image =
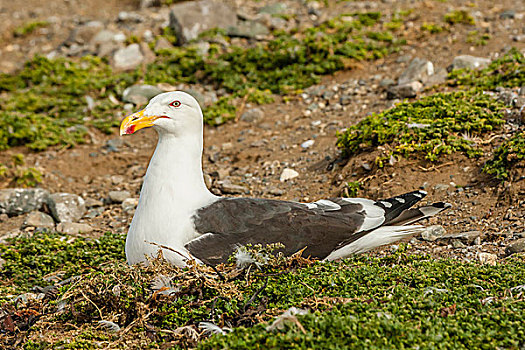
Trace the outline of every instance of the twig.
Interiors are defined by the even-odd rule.
[[[138,318],[131,322],[121,333],[121,335],[122,335],[128,332],[136,322],[140,320],[143,321],[147,319],[153,312],[154,311],[152,311],[142,318]]]
[[[426,172],[436,170],[438,169],[446,166],[456,164],[453,162],[449,162],[447,163],[441,164],[437,166],[434,166],[434,165],[429,168],[425,168],[421,166],[418,166],[420,169]]]
[[[215,266],[211,265],[213,266],[211,266],[212,268],[217,274],[222,281],[226,281],[226,278],[217,270]]]
[[[149,242],[145,240],[146,243],[151,244],[157,246],[162,249],[165,249],[178,254],[184,258],[184,259],[188,259],[188,257],[171,247],[160,244],[153,242]]]
[[[252,303],[255,299],[267,286],[269,279],[268,275],[262,287],[257,290],[254,294],[243,307],[243,312],[246,312],[247,307]]]
[[[86,296],[82,290],[80,290],[80,292],[84,298],[94,306],[98,310],[101,321],[102,320],[104,319],[101,311],[97,305]]]
[[[241,103],[241,104],[237,111],[235,119],[235,122],[238,122],[244,110],[248,97],[254,92],[254,88],[249,88],[242,100]]]

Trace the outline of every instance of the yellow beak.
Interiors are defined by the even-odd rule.
[[[140,110],[142,111],[137,112],[126,117],[122,122],[120,128],[120,136],[127,134],[132,134],[141,129],[153,126],[154,125],[154,121],[160,118],[164,118],[164,116],[144,116],[144,110]]]

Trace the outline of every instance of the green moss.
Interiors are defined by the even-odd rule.
[[[28,35],[32,33],[36,30],[40,28],[45,27],[49,25],[49,22],[45,21],[33,21],[35,22],[30,22],[22,26],[15,29],[13,33],[16,36],[24,36]]]
[[[518,167],[525,168],[525,132],[522,130],[515,133],[510,139],[506,140],[496,149],[492,158],[485,164],[483,169],[486,173],[494,175],[501,180],[507,180],[510,176],[513,169]]]
[[[382,259],[363,255],[338,262],[316,262],[298,257],[270,259],[266,265],[240,272],[231,265],[217,267],[227,279],[222,281],[210,267],[196,266],[180,269],[153,259],[148,266],[129,266],[121,261],[101,265],[99,260],[91,259],[94,268],[73,283],[60,288],[56,299],[66,301],[70,305],[62,314],[50,315],[43,324],[54,324],[52,329],[37,322],[26,335],[34,340],[26,347],[38,349],[39,328],[45,333],[49,348],[65,344],[82,344],[88,348],[100,340],[109,341],[125,337],[128,345],[146,335],[158,345],[189,347],[189,336],[161,336],[163,329],[171,332],[184,326],[194,326],[203,320],[233,327],[234,333],[224,336],[214,336],[199,345],[203,349],[282,348],[410,348],[414,346],[456,348],[460,345],[469,348],[477,348],[486,343],[491,347],[517,347],[525,334],[525,304],[520,302],[519,286],[525,285],[525,259],[520,256],[504,260],[496,266],[460,262],[450,259],[438,260],[408,254],[402,244],[395,253]],[[309,309],[311,314],[299,318],[304,334],[292,323],[275,332],[265,330],[274,317],[292,306]],[[128,330],[111,339],[107,332],[93,330],[92,325],[101,318],[111,320]],[[171,277],[170,286],[153,293],[149,286],[157,276]],[[72,324],[77,331],[70,338],[61,331],[71,329]],[[76,251],[93,251],[93,246],[77,247]],[[69,256],[70,261],[78,266],[78,254]],[[41,252],[31,251],[32,256],[41,262]],[[173,296],[159,294],[171,287]],[[50,331],[58,343],[50,343]],[[52,265],[61,269],[64,263]]]
[[[435,34],[443,32],[445,29],[444,27],[438,24],[434,23],[426,23],[426,22],[421,25],[421,30],[423,31],[427,31],[432,34]]]
[[[321,75],[330,74],[345,67],[344,60],[351,58],[359,60],[382,57],[396,48],[402,42],[394,39],[390,33],[369,31],[365,33],[360,32],[361,28],[376,24],[381,17],[380,13],[366,13],[355,15],[356,20],[350,21],[335,19],[315,28],[310,28],[300,35],[293,36],[287,33],[277,33],[277,37],[267,43],[248,48],[232,46],[226,53],[216,46],[212,46],[210,55],[204,59],[193,49],[176,49],[163,51],[160,59],[147,70],[145,78],[148,83],[168,82],[209,83],[224,88],[230,92],[236,92],[251,88],[266,90],[279,94],[285,94],[318,83]]]
[[[467,33],[467,37],[466,42],[469,43],[473,44],[476,46],[485,46],[491,38],[490,34],[486,33],[479,33],[479,31],[475,30]]]
[[[525,71],[523,67],[525,64],[525,57],[518,49],[513,48],[506,54],[500,58],[493,61],[487,68],[480,70],[474,70],[460,69],[452,71],[449,75],[449,84],[453,86],[470,86],[493,90],[497,87],[518,87],[525,86]]]
[[[113,74],[108,65],[98,58],[86,57],[77,62],[64,59],[51,60],[38,56],[27,63],[22,71],[15,75],[0,74],[0,91],[5,91],[0,100],[0,150],[15,146],[25,145],[32,149],[41,150],[53,145],[61,144],[67,146],[82,142],[87,132],[85,125],[93,125],[106,132],[110,127],[118,125],[119,118],[114,115],[115,106],[108,99],[109,95],[120,95],[124,88],[136,80],[135,76],[129,73]],[[93,110],[88,110],[87,96],[91,96],[96,101]]]
[[[454,10],[444,15],[444,21],[452,25],[457,24],[465,24],[472,25],[476,24],[474,19],[467,11],[463,10]]]
[[[59,271],[63,271],[65,278],[92,269],[97,269],[101,263],[109,261],[124,261],[124,236],[107,233],[98,239],[72,238],[61,234],[37,232],[31,236],[26,237],[22,236],[11,240],[9,245],[0,246],[1,257],[4,261],[2,270],[0,274],[4,283],[13,284],[20,290],[27,290],[35,285],[43,286],[49,284],[43,279],[45,275]]]
[[[337,145],[341,148],[345,156],[350,156],[367,148],[383,145],[387,145],[388,153],[385,157],[395,154],[406,156],[422,156],[431,161],[437,161],[442,155],[460,151],[471,157],[481,155],[482,151],[469,138],[473,136],[481,135],[494,129],[503,123],[503,105],[490,97],[480,92],[472,90],[467,92],[440,93],[426,97],[414,102],[405,102],[381,113],[370,115],[356,125],[350,127],[339,136]],[[379,166],[383,166],[382,159],[379,159]]]

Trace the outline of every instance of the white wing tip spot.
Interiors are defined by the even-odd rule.
[[[405,200],[404,199],[400,197],[397,197],[393,199],[401,203],[405,203]]]
[[[392,204],[386,201],[380,201],[379,203],[383,205],[385,208],[389,208],[392,207]]]

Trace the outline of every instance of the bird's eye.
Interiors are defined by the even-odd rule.
[[[181,102],[177,100],[176,100],[172,102],[168,105],[176,108],[177,108],[181,106]]]

